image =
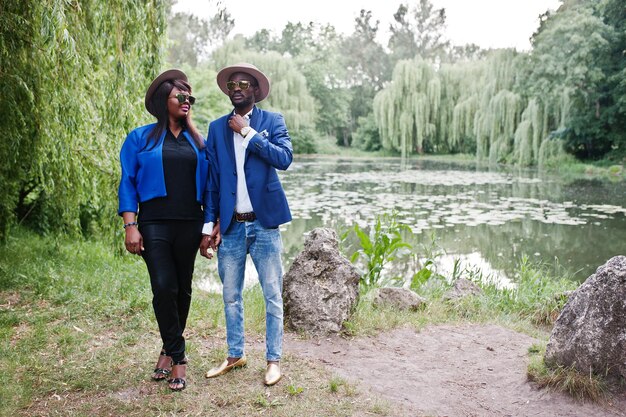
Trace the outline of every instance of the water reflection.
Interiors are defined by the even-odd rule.
[[[496,170],[470,163],[452,164],[421,160],[377,159],[297,158],[288,171],[280,174],[295,219],[283,228],[286,268],[302,249],[305,233],[316,227],[324,226],[342,230],[356,223],[362,227],[368,227],[378,215],[395,210],[398,215],[398,220],[412,228],[412,235],[405,237],[417,248],[429,243],[430,235],[434,230],[440,245],[449,256],[440,260],[448,264],[459,258],[470,265],[474,261],[482,270],[505,279],[511,278],[522,254],[552,265],[558,260],[577,280],[583,280],[610,257],[623,253],[626,236],[626,192],[621,184],[599,181],[578,180],[568,183],[558,177],[541,175],[534,170],[509,168]],[[213,281],[214,285],[205,288],[212,290],[219,287],[215,272],[203,262],[199,267],[202,281]]]

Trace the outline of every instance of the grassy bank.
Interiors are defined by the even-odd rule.
[[[566,157],[556,163],[549,164],[539,170],[543,172],[556,174],[567,179],[576,179],[580,178],[599,179],[614,181],[626,181],[626,170],[624,166],[624,161],[620,162],[609,160],[603,160],[588,162],[583,162],[571,157]],[[349,148],[336,145],[332,138],[328,137],[323,139],[318,147],[318,154],[326,157],[353,158],[386,158],[391,157],[400,158],[398,153],[383,149],[372,152],[364,151],[357,148]],[[410,159],[426,160],[461,164],[473,164],[477,162],[475,155],[465,154],[425,154],[423,155],[411,155]],[[498,164],[500,166],[515,169],[525,169],[514,165]],[[296,158],[308,158],[316,155],[298,154]],[[481,161],[480,165],[489,165],[489,161]]]
[[[262,347],[249,353],[249,367],[214,380],[206,380],[203,374],[225,356],[223,315],[221,296],[195,291],[188,324],[189,386],[183,393],[171,393],[164,383],[154,383],[148,378],[161,348],[151,305],[151,293],[145,266],[140,258],[129,256],[114,256],[110,248],[96,242],[73,242],[65,239],[41,238],[24,231],[17,231],[0,250],[0,365],[4,371],[4,383],[0,385],[0,415],[61,416],[219,415],[232,416],[266,414],[281,416],[305,415],[314,410],[319,415],[349,415],[376,412],[387,409],[386,403],[372,399],[366,400],[360,392],[347,384],[338,384],[336,376],[287,353],[283,361],[284,380],[275,387],[265,388],[261,381],[265,364]],[[264,332],[264,315],[262,301],[258,289],[246,292],[246,327],[249,340],[262,339]]]
[[[258,286],[245,293],[247,337],[259,348],[249,352],[249,367],[215,380],[205,380],[204,372],[225,356],[223,312],[221,296],[198,291],[194,293],[187,334],[190,365],[188,374],[189,388],[182,393],[171,393],[163,383],[154,383],[149,379],[160,345],[152,310],[148,276],[142,260],[132,256],[115,256],[112,249],[98,242],[78,242],[60,238],[43,238],[18,229],[0,249],[0,362],[6,378],[0,388],[1,415],[91,415],[220,415],[231,416],[268,414],[274,416],[314,415],[335,416],[366,415],[393,415],[392,406],[312,363],[286,353],[283,362],[284,380],[275,387],[265,388],[261,382],[265,362],[263,358],[264,310]],[[545,338],[548,324],[562,301],[554,294],[576,285],[568,281],[547,277],[541,270],[522,263],[519,291],[505,291],[486,285],[484,295],[450,303],[440,299],[446,285],[434,282],[421,288],[420,293],[429,299],[428,307],[418,313],[373,308],[367,297],[363,298],[347,328],[353,335],[371,334],[408,323],[418,329],[428,324],[447,323],[496,323]]]

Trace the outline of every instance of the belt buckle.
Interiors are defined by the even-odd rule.
[[[249,222],[253,221],[257,218],[256,217],[254,212],[243,213],[239,213],[235,212],[235,220],[238,222]]]

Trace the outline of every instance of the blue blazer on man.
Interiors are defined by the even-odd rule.
[[[129,133],[120,151],[120,157],[122,173],[118,191],[119,204],[118,211],[120,215],[124,212],[138,212],[138,203],[150,200],[157,197],[167,196],[162,157],[163,144],[166,132],[162,134],[156,144],[150,144],[146,146],[149,133],[156,127],[156,123],[134,129]],[[187,131],[183,131],[184,137],[190,142],[197,156],[196,175],[196,200],[203,205],[209,168],[209,162],[205,151],[198,148],[196,143]]]
[[[247,187],[252,206],[258,220],[264,228],[274,228],[292,219],[285,194],[275,169],[286,170],[292,162],[293,151],[289,135],[282,114],[262,110],[254,106],[250,120],[250,125],[257,133],[251,138],[246,149],[244,167]],[[227,231],[235,211],[237,184],[237,178],[234,143],[234,131],[227,125],[232,112],[210,123],[207,142],[207,151],[210,162],[210,174],[207,188],[205,222],[215,222],[219,217],[221,232]]]

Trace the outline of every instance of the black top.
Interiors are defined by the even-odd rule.
[[[162,151],[163,166],[167,196],[152,199],[139,204],[139,221],[144,222],[162,220],[203,220],[203,215],[201,204],[196,201],[196,175],[197,157],[194,149],[181,131],[177,139],[168,128],[164,139]]]

